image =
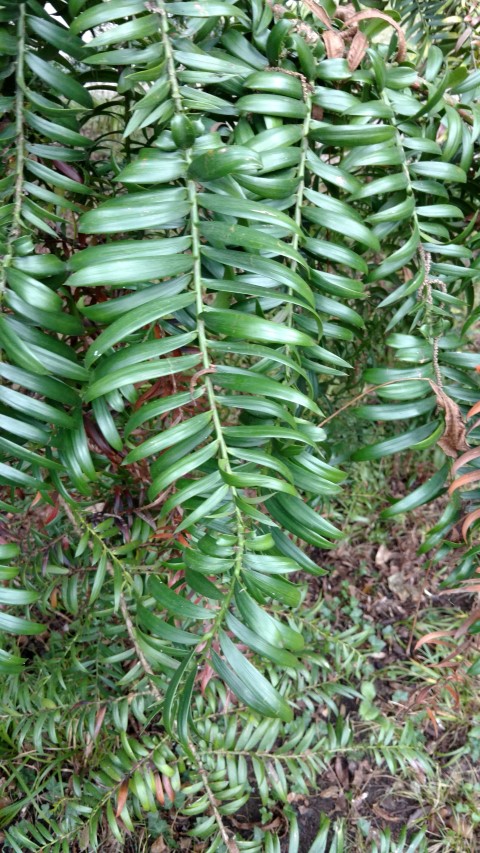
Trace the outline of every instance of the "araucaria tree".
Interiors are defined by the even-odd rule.
[[[467,449],[463,417],[478,400],[478,353],[463,349],[478,315],[475,298],[480,111],[472,34],[457,47],[449,32],[434,43],[419,26],[420,3],[383,5],[253,0],[50,0],[0,4],[2,151],[0,370],[1,533],[0,666],[4,688],[0,754],[16,759],[7,783],[20,792],[1,809],[7,851],[107,850],[164,809],[180,810],[198,850],[280,850],[273,833],[243,841],[230,820],[255,788],[265,806],[271,794],[286,803],[288,790],[307,790],[330,750],[348,743],[349,734],[325,725],[321,739],[314,706],[334,701],[323,678],[304,602],[307,576],[324,574],[308,546],[330,550],[343,536],[336,495],[348,502],[348,463],[441,444],[446,460],[432,477],[383,512],[385,518],[417,507],[445,490],[453,457]],[[426,544],[438,545],[462,513],[456,488],[454,498]],[[14,526],[29,506],[30,528]],[[408,760],[408,737],[396,761]]]

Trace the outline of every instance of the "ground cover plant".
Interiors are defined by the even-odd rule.
[[[464,850],[478,842],[478,703],[474,694],[480,614],[475,608],[479,507],[478,275],[478,11],[439,3],[346,4],[136,0],[0,3],[1,157],[0,494],[0,675],[0,841],[5,851],[150,850],[348,851]]]

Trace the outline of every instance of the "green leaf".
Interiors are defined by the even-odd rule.
[[[347,266],[364,273],[368,272],[368,268],[366,263],[361,256],[347,247],[333,242],[329,240],[318,240],[312,237],[306,237],[303,242],[305,249],[315,255],[321,258],[327,258],[335,263]],[[358,296],[358,287],[362,283],[350,280],[348,296]],[[339,280],[341,276],[335,276],[331,273],[320,273],[322,282]],[[319,274],[319,270],[314,270],[316,278]]]
[[[366,183],[351,193],[350,200],[358,200],[372,196],[379,195],[390,195],[407,187],[407,177],[404,172],[401,172],[375,179]]]
[[[238,468],[231,472],[226,469],[225,463],[220,460],[219,465],[221,470],[222,476],[226,483],[237,488],[262,489],[274,492],[285,492],[291,495],[296,495],[296,490],[292,484],[276,478],[256,472],[246,472]]]
[[[133,431],[148,420],[155,418],[167,412],[170,413],[176,409],[182,407],[191,402],[193,402],[204,393],[204,388],[201,386],[194,389],[192,393],[188,392],[182,392],[168,396],[159,400],[154,400],[144,405],[131,415],[125,426],[125,437],[128,438]]]
[[[152,379],[157,379],[163,376],[168,376],[189,369],[199,364],[200,355],[190,355],[176,358],[164,358],[156,362],[144,362],[138,365],[132,365],[110,373],[91,382],[84,396],[85,402],[89,402],[114,390],[138,382],[145,382]]]
[[[68,145],[85,147],[89,147],[93,144],[90,139],[82,135],[76,131],[57,123],[49,121],[35,114],[28,110],[25,110],[25,119],[28,125],[34,130],[51,140]]]
[[[126,17],[130,15],[140,14],[145,11],[145,3],[141,0],[110,0],[110,5],[101,3],[90,8],[78,14],[74,14],[70,29],[74,33],[78,33],[92,28],[106,22],[112,22],[120,18]]]
[[[225,195],[215,195],[211,193],[200,193],[197,197],[200,205],[206,209],[226,215],[244,219],[250,219],[268,224],[277,226],[296,233],[300,235],[301,231],[299,227],[289,215],[260,203],[251,201],[247,199],[237,198]]]
[[[436,404],[436,398],[431,396],[416,402],[409,402],[409,389],[404,386],[404,390],[407,394],[405,401],[397,405],[376,405],[360,406],[352,410],[354,414],[361,419],[386,421],[407,419],[420,416],[432,410]]]
[[[239,251],[217,249],[207,246],[202,246],[202,256],[208,258],[228,266],[236,267],[253,273],[257,275],[265,275],[273,280],[290,288],[304,298],[307,303],[313,305],[313,295],[308,285],[298,274],[284,265],[272,259]]]
[[[88,368],[93,362],[119,342],[124,341],[126,337],[141,328],[192,304],[195,298],[193,294],[187,293],[166,299],[140,305],[126,313],[125,317],[120,317],[112,322],[109,327],[102,332],[90,347],[85,358],[85,363]]]
[[[123,183],[143,185],[154,184],[163,184],[181,177],[185,174],[187,166],[185,160],[177,153],[169,154],[153,149],[142,149],[139,154],[118,173],[116,180]],[[168,191],[163,190],[163,199],[168,205],[169,201],[178,201],[186,196],[181,188],[172,189]],[[154,204],[157,198],[160,205],[161,201],[156,190],[155,194],[145,195],[135,194],[135,200],[141,205],[143,200],[146,204]],[[184,216],[183,205],[180,212],[176,211],[180,216]]]
[[[68,268],[74,272],[87,267],[101,266],[102,276],[106,273],[110,263],[118,260],[120,250],[123,262],[138,262],[145,258],[152,259],[181,253],[190,247],[191,241],[189,237],[180,237],[178,238],[171,238],[144,240],[129,240],[115,241],[92,246],[76,253],[69,259]],[[138,282],[138,277],[133,278],[134,271],[138,268],[133,264],[126,264],[128,271],[128,276],[126,280],[122,279],[122,284]]]
[[[302,85],[300,79],[282,72],[276,71],[257,71],[249,76],[243,83],[245,88],[282,95],[292,98],[303,99],[303,94]]]
[[[148,491],[149,500],[154,500],[162,490],[190,472],[198,470],[216,454],[218,447],[218,441],[213,441],[203,447],[182,460],[181,465],[177,461],[168,467],[164,468],[154,479]]]
[[[308,112],[306,106],[303,102],[293,98],[280,95],[273,95],[247,95],[240,98],[237,102],[237,107],[241,113],[256,113],[263,115],[278,116],[284,118],[293,118],[303,120]]]
[[[292,654],[286,650],[275,646],[268,642],[245,625],[229,612],[226,618],[226,623],[230,631],[234,633],[238,640],[260,655],[269,659],[281,667],[288,667],[296,669],[300,666],[299,660]]]
[[[27,159],[26,164],[27,170],[52,187],[64,189],[69,192],[76,193],[83,195],[90,195],[92,192],[91,188],[80,182],[65,176],[41,163]],[[65,155],[61,155],[63,150],[57,146],[54,147],[55,155],[54,159]],[[41,149],[37,156],[44,156]]]
[[[227,367],[222,365],[217,367],[215,378],[215,384],[238,391],[263,395],[285,400],[306,408],[320,415],[322,414],[316,403],[303,393],[268,377],[255,375],[248,371],[240,368]]]
[[[235,5],[225,2],[218,2],[218,0],[204,0],[199,4],[193,0],[179,0],[179,2],[168,2],[168,11],[172,14],[187,18],[190,17],[231,17],[238,18],[246,23],[247,19],[245,13]]]
[[[192,259],[190,255],[175,255],[162,255],[158,257],[145,257],[129,260],[128,257],[97,264],[88,264],[68,278],[68,286],[73,287],[104,286],[117,286],[143,282],[155,279],[159,279],[185,272],[192,268]],[[122,253],[122,243],[119,243],[117,252]]]
[[[331,183],[350,193],[354,193],[360,190],[361,185],[357,178],[344,169],[326,162],[319,157],[310,150],[308,150],[306,159],[309,170],[326,182]]]
[[[29,636],[39,634],[44,632],[45,626],[33,621],[12,615],[5,612],[0,612],[0,630],[13,634]]]
[[[173,725],[174,719],[174,705],[176,697],[183,675],[187,670],[193,658],[193,652],[184,659],[184,660],[178,667],[170,681],[168,688],[165,695],[163,710],[163,722],[166,730],[170,737],[174,737]]]
[[[398,249],[377,266],[373,270],[368,277],[368,282],[377,281],[388,276],[393,272],[407,264],[414,255],[418,248],[420,241],[420,236],[416,225],[410,237],[399,249]]]
[[[217,654],[212,653],[212,664],[214,669],[239,698],[267,717],[278,717],[285,722],[293,720],[293,713],[291,708],[271,684],[241,653],[223,631],[219,634],[221,645],[226,662],[222,661]]]
[[[458,166],[452,164],[439,161],[422,161],[410,164],[409,168],[414,174],[431,178],[460,183],[465,183],[467,179],[465,172]]]
[[[22,658],[11,654],[0,648],[0,674],[8,676],[9,675],[16,675],[21,673],[24,665],[24,662]]]
[[[304,333],[293,328],[258,317],[252,314],[244,314],[238,311],[210,309],[206,307],[203,313],[198,318],[203,319],[208,329],[218,334],[226,335],[232,338],[238,338],[268,343],[287,344],[302,346],[311,346],[315,344],[314,340]]]
[[[184,645],[196,645],[198,642],[198,636],[178,628],[156,615],[140,603],[137,603],[137,618],[142,628],[148,631],[156,637],[169,642]]]
[[[371,145],[388,142],[394,138],[395,134],[395,128],[387,125],[376,124],[367,126],[363,125],[323,125],[313,126],[311,132],[311,136],[315,141],[319,141],[326,145],[330,145],[348,148]]]
[[[123,465],[128,465],[155,454],[176,443],[184,439],[194,435],[210,422],[212,416],[210,412],[205,412],[192,417],[188,420],[162,432],[159,435],[153,436],[145,441],[133,450],[129,452],[123,461]]]
[[[408,432],[363,448],[353,453],[351,458],[355,461],[368,461],[380,458],[409,449],[426,439],[437,429],[437,422],[422,425]]]
[[[216,610],[193,603],[183,595],[176,592],[171,588],[163,583],[156,576],[152,575],[148,579],[147,586],[148,592],[153,596],[162,609],[165,609],[175,617],[185,619],[213,619]]]
[[[235,146],[215,148],[202,153],[193,159],[188,170],[189,176],[204,183],[221,178],[232,173],[242,172],[253,174],[261,169],[262,163],[261,159],[257,153],[246,147],[233,145]]]
[[[78,38],[74,34],[75,28],[78,18],[74,18],[69,30],[62,26],[58,25],[51,20],[29,15],[27,18],[28,25],[32,31],[48,44],[64,52],[78,60],[82,60],[88,52],[87,46]]]
[[[200,232],[211,242],[217,242],[222,246],[227,245],[241,246],[249,250],[258,251],[263,251],[277,255],[282,255],[296,261],[300,266],[306,266],[305,260],[300,253],[289,244],[277,239],[262,231],[256,231],[250,228],[236,224],[230,224],[218,222],[205,222],[200,225]]]
[[[31,71],[43,80],[50,87],[56,92],[64,96],[70,100],[75,101],[88,109],[93,108],[93,101],[89,91],[76,81],[74,77],[59,70],[51,63],[47,62],[35,53],[26,53],[26,61]]]
[[[79,230],[84,233],[101,234],[174,227],[175,223],[179,223],[189,210],[189,205],[185,198],[185,190],[178,188],[158,190],[154,192],[131,193],[107,201],[97,208],[89,211],[82,216],[79,223]]]
[[[104,47],[118,42],[135,40],[144,38],[147,36],[153,35],[159,30],[159,23],[158,18],[154,15],[145,15],[107,29],[94,37],[89,43],[90,48]]]
[[[344,234],[346,228],[349,238],[364,244],[375,251],[379,251],[380,245],[377,236],[365,226],[356,211],[345,203],[326,194],[307,189],[304,193],[305,197],[315,206],[302,208],[304,213],[308,219],[327,228]]]
[[[449,204],[435,204],[433,205],[425,205],[417,206],[416,210],[418,216],[432,218],[450,219],[452,218],[461,219],[465,218],[463,212],[456,206]]]
[[[249,65],[240,61],[235,61],[227,54],[222,55],[228,58],[222,58],[219,51],[214,55],[196,51],[176,50],[174,55],[178,62],[188,68],[193,68],[196,70],[210,72],[227,77],[234,76],[240,76],[244,77],[250,73],[251,69]],[[181,79],[186,79],[183,74]]]
[[[428,480],[405,497],[395,502],[389,507],[381,512],[380,518],[390,518],[396,515],[413,510],[434,499],[442,491],[450,469],[450,465],[447,461],[439,471]]]

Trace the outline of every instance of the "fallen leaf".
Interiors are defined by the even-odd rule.
[[[375,565],[381,567],[385,567],[391,559],[393,555],[391,551],[383,544],[381,544],[375,556]]]
[[[401,572],[395,572],[388,577],[388,585],[391,591],[403,602],[411,598],[412,588],[411,580]]]
[[[403,817],[397,817],[384,810],[381,806],[377,804],[373,804],[372,811],[378,816],[384,820],[389,822],[396,823],[403,821]]]
[[[150,848],[150,853],[165,853],[165,851],[168,851],[168,848],[163,838],[163,837],[159,836]]]
[[[319,792],[318,795],[319,798],[328,799],[335,799],[339,797],[341,793],[340,787],[336,786],[331,786]]]

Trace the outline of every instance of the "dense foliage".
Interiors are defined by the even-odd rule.
[[[475,36],[450,22],[443,38],[419,29],[420,5],[400,2],[378,9],[309,2],[279,6],[259,0],[181,2],[28,0],[0,4],[3,164],[1,217],[3,262],[0,326],[0,476],[3,514],[0,629],[5,633],[0,662],[6,688],[0,747],[9,758],[25,750],[8,780],[24,793],[1,810],[7,851],[104,849],[106,834],[119,841],[164,803],[193,818],[191,837],[209,840],[207,849],[280,849],[273,834],[236,842],[224,819],[242,808],[254,783],[266,808],[271,795],[286,803],[288,790],[307,790],[330,751],[349,745],[349,727],[316,726],[316,704],[332,708],[349,686],[324,677],[304,577],[324,574],[308,547],[329,550],[343,537],[339,499],[348,503],[349,461],[373,461],[404,450],[440,447],[438,471],[382,511],[384,519],[416,508],[445,491],[453,458],[468,449],[463,419],[478,400],[478,353],[466,350],[480,310],[476,307],[479,107]],[[392,737],[392,721],[380,720],[371,737],[379,759],[400,768],[410,758],[408,725],[396,757],[381,749]],[[462,513],[460,489],[454,487],[452,501],[422,547],[439,546]],[[474,545],[452,580],[475,573]],[[39,761],[32,798],[28,755]],[[28,531],[14,520],[30,506]],[[432,3],[432,12],[445,19],[445,3]],[[477,471],[476,452],[463,460]]]

